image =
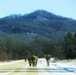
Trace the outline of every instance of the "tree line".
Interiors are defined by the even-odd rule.
[[[34,37],[34,38],[29,40],[26,36],[25,34],[12,34],[0,33],[0,61],[10,60],[23,59],[24,59],[30,56],[31,55],[37,55],[39,57],[44,57],[45,54],[50,54],[54,57],[56,57],[60,59],[72,59],[76,58],[76,32],[74,35],[72,32],[68,32],[65,36],[66,37],[54,39],[50,40],[52,39],[48,39],[43,37]]]

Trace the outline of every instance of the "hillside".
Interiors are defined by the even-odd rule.
[[[0,30],[1,34],[2,32],[6,33],[10,33],[10,34],[14,33],[18,33],[23,34],[21,33],[26,34],[31,34],[44,37],[50,38],[61,37],[65,35],[68,31],[76,32],[76,20],[73,20],[73,19],[60,16],[54,14],[43,10],[39,10],[35,11],[31,13],[23,15],[11,15],[0,19]]]
[[[73,20],[73,19],[60,16],[54,14],[43,10],[39,10],[35,11],[31,13],[23,15],[15,15],[17,14],[13,15],[7,16],[3,18],[0,19],[0,61],[8,60],[23,59],[27,58],[31,55],[37,55],[39,57],[45,57],[43,56],[48,54],[53,55],[51,56],[56,57],[60,59],[71,59],[76,58],[76,20]],[[65,37],[65,38],[63,37],[64,35]]]

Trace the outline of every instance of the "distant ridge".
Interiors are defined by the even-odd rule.
[[[54,15],[56,14],[43,10],[37,10],[28,14],[23,15],[19,14],[14,14],[4,17],[5,18],[16,18],[20,17],[32,19],[36,19],[45,18],[51,20],[55,19],[59,19],[62,20],[60,19],[65,20],[72,20],[72,18],[63,17],[59,15]]]
[[[8,16],[1,19],[0,20],[0,32],[8,33],[12,33],[10,34],[15,33],[13,34],[17,33],[22,34],[22,33],[26,34],[29,33],[33,33],[39,36],[41,36],[49,38],[55,38],[64,36],[68,31],[72,31],[74,34],[76,31],[76,21],[70,18],[59,16],[47,11],[43,10],[37,10],[33,12],[28,14],[22,15],[18,14],[20,15],[15,15],[17,14],[9,16]]]
[[[38,19],[43,18],[41,19],[45,18],[49,20],[58,19],[62,20],[60,19],[65,20],[71,20],[69,19],[73,20],[70,18],[69,18],[58,16],[50,12],[43,10],[37,10],[33,12],[26,15],[21,16],[26,18],[33,19]]]

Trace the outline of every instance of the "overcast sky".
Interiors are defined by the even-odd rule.
[[[60,15],[64,17],[68,17],[71,18],[76,19],[76,0],[0,0],[0,18],[7,16],[11,14],[23,14],[30,13],[36,10],[41,10],[39,9],[44,10],[45,10],[49,12],[51,12],[57,15]]]

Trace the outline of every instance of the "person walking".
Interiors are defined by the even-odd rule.
[[[37,66],[38,57],[34,55],[33,54],[31,58],[33,67]]]
[[[47,66],[49,66],[50,65],[50,61],[51,55],[47,54],[49,55],[45,55]]]
[[[31,58],[33,57],[29,56],[31,57],[28,57],[29,66],[33,65],[32,64],[32,59]]]

